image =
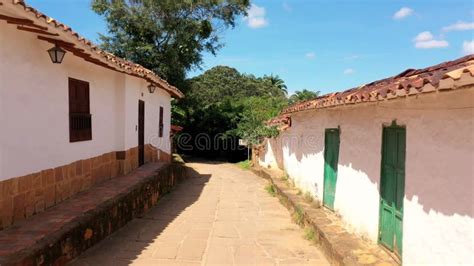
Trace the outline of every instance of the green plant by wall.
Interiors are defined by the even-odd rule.
[[[304,231],[305,231],[304,236],[305,239],[311,241],[315,241],[316,235],[316,234],[313,228],[311,227],[306,227]]]
[[[246,160],[244,161],[243,161],[236,163],[239,167],[245,170],[249,170],[251,167],[251,162],[252,161]]]
[[[308,192],[307,191],[304,195],[304,200],[309,203],[312,203],[314,200],[313,196]]]
[[[272,184],[270,184],[266,186],[265,189],[271,196],[275,197],[276,195],[276,190],[274,185]]]
[[[304,216],[302,208],[300,206],[296,206],[294,211],[292,215],[292,218],[295,222],[296,223],[301,226],[304,225]]]

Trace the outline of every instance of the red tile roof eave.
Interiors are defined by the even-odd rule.
[[[437,90],[440,81],[451,77],[446,76],[447,73],[474,64],[474,55],[469,55],[456,60],[447,62],[426,68],[417,70],[409,69],[396,76],[373,82],[366,85],[339,92],[328,94],[315,99],[295,104],[284,109],[280,115],[286,115],[307,110],[319,109],[343,105],[364,103],[369,102],[377,102],[386,99],[394,99],[412,95],[417,95],[430,92],[420,90],[429,83]],[[396,93],[404,90],[403,95],[398,95]],[[412,89],[416,89],[417,93],[412,93]],[[473,77],[473,73],[466,70],[464,72],[470,73]],[[390,94],[395,97],[389,97]],[[419,83],[421,78],[422,84]]]
[[[397,96],[389,98],[383,98],[378,100],[370,101],[352,102],[344,103],[336,105],[329,105],[320,107],[306,108],[284,112],[281,113],[278,117],[273,119],[268,122],[269,125],[276,125],[272,123],[274,119],[280,121],[279,119],[286,117],[290,117],[295,114],[318,110],[329,109],[333,109],[352,106],[361,107],[365,104],[378,104],[386,102],[391,101],[401,100],[409,98],[418,97],[421,95],[428,95],[434,93],[443,93],[447,91],[456,91],[461,90],[466,88],[470,88],[474,89],[474,84],[470,84],[466,85],[460,86],[455,89],[439,89],[420,93],[412,94],[408,94],[401,96]]]
[[[156,84],[162,89],[170,93],[170,95],[179,98],[185,97],[181,91],[164,80],[150,70],[145,68],[142,66],[118,57],[102,50],[97,47],[93,43],[72,30],[70,27],[55,20],[49,17],[37,10],[29,6],[22,0],[11,0],[13,5],[16,6],[21,7],[26,14],[34,16],[36,20],[35,22],[39,22],[63,31],[60,33],[67,34],[75,39],[75,45],[80,45],[85,51],[89,50],[92,56],[96,56],[100,58],[99,60],[103,61],[107,64],[112,64],[111,68],[115,68],[116,71],[141,78]]]

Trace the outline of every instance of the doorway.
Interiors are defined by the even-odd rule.
[[[406,129],[393,123],[390,127],[383,127],[382,155],[380,197],[380,210],[379,233],[379,243],[394,253],[400,258],[402,254],[403,218],[403,205],[405,182],[405,164],[406,142]]]
[[[145,115],[145,105],[144,101],[140,100],[139,99],[138,120],[138,162],[139,166],[143,165],[144,163],[145,152],[144,149],[144,141]]]
[[[334,128],[330,129],[325,129],[325,138],[324,161],[324,182],[323,205],[330,209],[334,211],[334,205],[336,188],[337,178],[337,172],[339,151],[340,137],[340,132],[338,128]]]

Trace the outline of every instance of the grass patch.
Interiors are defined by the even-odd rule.
[[[304,224],[304,218],[303,211],[300,206],[296,206],[295,209],[295,210],[292,215],[292,220],[293,218],[294,222],[301,226]]]
[[[270,184],[266,186],[265,189],[271,196],[275,197],[276,195],[276,190],[274,185],[272,184]]]
[[[249,170],[251,167],[251,162],[252,161],[246,160],[244,161],[243,161],[236,163],[239,167],[245,170]]]
[[[309,203],[312,203],[314,200],[313,196],[308,192],[307,191],[304,195],[304,200]]]
[[[314,241],[316,237],[316,234],[313,228],[311,227],[306,227],[304,231],[305,231],[304,236],[305,239],[310,241]]]

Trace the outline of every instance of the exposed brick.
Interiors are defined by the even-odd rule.
[[[55,175],[55,181],[57,182],[61,182],[64,178],[63,167],[58,167],[54,169]]]
[[[33,175],[27,175],[19,178],[19,193],[22,193],[27,191],[31,189],[32,189],[33,181]]]
[[[97,168],[93,168],[92,170],[92,174],[91,176],[92,180],[92,184],[97,184],[101,179],[100,180],[101,176],[101,168],[99,167]]]
[[[78,193],[80,190],[81,192],[82,184],[82,177],[78,177],[71,180],[70,184],[70,188],[71,192],[72,195]]]
[[[25,194],[25,216],[28,217],[32,216],[34,212],[35,208],[35,191],[31,190]]]
[[[44,197],[45,209],[54,205],[56,201],[56,189],[54,185],[52,185],[44,189]]]
[[[67,166],[68,175],[67,173],[68,179],[71,179],[75,177],[76,175],[76,167],[75,163],[72,163]]]
[[[0,182],[0,200],[4,198],[4,197],[13,196],[17,194],[18,194],[18,188],[19,178],[15,178],[6,180]]]
[[[76,175],[82,175],[83,171],[83,162],[84,161],[80,160],[76,162],[75,165],[75,169]]]
[[[42,186],[42,177],[41,173],[36,173],[32,175],[32,189],[34,189],[41,188]]]
[[[92,186],[93,182],[92,184],[92,179],[91,174],[87,174],[83,177],[82,190],[84,190],[88,189]]]
[[[16,195],[13,199],[13,222],[17,222],[24,219],[25,217],[25,207],[26,193],[21,193],[23,194]]]
[[[41,172],[42,184],[43,187],[54,184],[56,182],[55,177],[55,170],[53,169],[49,169]],[[62,175],[62,171],[60,175],[61,177]]]
[[[63,184],[67,181],[62,181],[64,182],[56,183],[54,187],[55,189],[55,202],[56,204],[62,202],[64,199],[65,198],[64,193],[64,186]]]
[[[45,209],[45,203],[44,199],[42,199],[40,200],[35,203],[35,213],[40,213],[44,211]]]
[[[38,213],[44,210],[45,206],[44,192],[44,188],[39,188],[35,190],[35,213]]]
[[[0,212],[1,228],[5,228],[11,225],[13,221],[13,197],[9,196],[2,198],[0,202]]]
[[[85,159],[87,160],[83,160],[82,165],[83,163],[83,174],[89,174],[91,173],[91,169],[92,161],[91,159]]]
[[[96,156],[98,157],[95,157],[91,159],[92,163],[92,169],[100,167],[101,163],[102,165],[101,156]]]

